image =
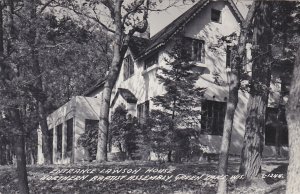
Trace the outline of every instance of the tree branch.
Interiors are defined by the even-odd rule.
[[[176,1],[172,3],[165,7],[160,9],[156,9],[148,7],[147,10],[150,11],[156,12],[165,11],[170,8],[173,7],[179,2]],[[180,7],[180,5],[175,6],[177,7]],[[143,10],[145,9],[140,9]]]
[[[146,4],[144,13],[142,23],[143,23],[142,26],[140,26],[141,22],[133,26],[133,27],[129,32],[128,34],[130,37],[136,32],[142,33],[146,31],[148,26],[148,11],[149,13],[150,0],[146,0]]]
[[[100,20],[98,17],[94,17],[87,14],[79,11],[75,9],[73,5],[70,6],[72,7],[66,6],[63,7],[72,11],[78,15],[81,15],[89,19],[91,19],[97,23],[101,26],[106,30],[110,32],[115,33],[115,31],[111,29],[106,25],[102,22]],[[94,8],[93,10],[96,15]]]
[[[130,14],[134,13],[144,4],[145,0],[140,0],[132,9],[127,11],[127,12],[123,17],[123,23],[122,21],[123,27],[124,25],[126,21],[126,20]]]
[[[38,13],[39,14],[41,14],[51,3],[55,1],[56,0],[50,0],[44,4],[43,5]]]
[[[114,9],[115,5],[113,1],[111,0],[102,0],[101,2],[103,5],[109,9],[111,16],[114,21],[115,18],[115,10]]]

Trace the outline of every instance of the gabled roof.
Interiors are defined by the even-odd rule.
[[[137,99],[133,93],[129,90],[124,88],[118,88],[118,92],[116,93],[118,93],[129,103],[136,103],[138,99]]]
[[[96,84],[95,84],[91,87],[86,90],[82,95],[84,96],[88,96],[101,87],[105,85],[104,84],[106,79],[106,77],[102,79],[101,79],[96,82]]]
[[[217,1],[215,0],[199,0],[197,3],[164,28],[149,39],[133,36],[129,43],[129,47],[134,59],[138,59],[148,55],[155,51],[157,49],[166,44],[166,42],[176,34],[181,31],[186,24],[190,21],[210,2]],[[230,6],[238,21],[242,24],[244,19],[233,0],[223,0],[228,2]],[[90,94],[100,87],[104,85],[105,78],[100,80],[93,86],[87,90],[84,94],[86,96]]]
[[[142,50],[143,52],[148,46],[150,42],[150,39],[143,38],[141,37],[133,36],[130,41],[129,44],[129,48],[132,54],[134,59],[138,57]]]
[[[197,3],[164,28],[153,36],[150,40],[148,44],[147,48],[140,52],[138,58],[140,58],[146,55],[147,55],[156,49],[162,46],[173,36],[177,33],[181,31],[185,25],[199,13],[209,2],[213,2],[213,0],[199,0]],[[223,0],[228,2],[232,9],[239,22],[242,23],[244,19],[242,15],[237,8],[235,3],[231,0]]]
[[[130,90],[123,88],[118,88],[116,95],[115,95],[113,100],[112,101],[111,106],[115,106],[114,105],[119,95],[122,96],[123,99],[128,103],[137,103],[138,99],[135,96]]]

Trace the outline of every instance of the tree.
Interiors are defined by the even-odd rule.
[[[113,47],[112,51],[113,55],[109,71],[106,77],[101,103],[99,121],[99,128],[97,152],[97,161],[101,162],[107,160],[107,144],[109,124],[108,118],[109,116],[109,110],[112,90],[118,77],[122,63],[130,41],[132,37],[136,32],[141,33],[145,32],[148,26],[148,15],[149,11],[160,11],[176,5],[177,1],[173,1],[169,0],[169,5],[162,9],[157,8],[161,1],[151,0],[135,0],[130,2],[126,2],[123,0],[106,0],[102,1],[96,0],[83,2],[79,6],[78,2],[70,2],[66,3],[65,7],[72,10],[76,13],[85,17],[99,24],[104,29],[111,33],[112,33]],[[101,14],[104,10],[108,11],[109,18],[101,18]]]
[[[271,71],[275,71],[280,72],[282,90],[281,91],[281,99],[286,95],[285,94],[285,83],[288,83],[290,71],[291,71],[294,61],[295,52],[297,49],[295,42],[298,42],[299,33],[294,27],[299,25],[298,17],[299,13],[299,9],[298,2],[286,2],[280,1],[272,3],[263,2],[259,4],[256,10],[262,14],[255,14],[252,26],[253,30],[252,53],[252,77],[250,81],[250,98],[248,102],[248,116],[246,120],[246,130],[244,138],[244,144],[242,152],[242,158],[240,169],[240,173],[245,173],[247,178],[251,178],[255,176],[260,172],[261,164],[261,158],[264,142],[265,113],[268,101]],[[278,117],[283,113],[280,107],[276,117]],[[280,100],[277,106],[282,106],[282,101]]]
[[[49,1],[44,4],[40,2],[25,1],[25,9],[20,11],[19,15],[24,22],[18,26],[24,30],[20,33],[20,37],[26,47],[26,50],[29,57],[26,58],[31,68],[32,82],[27,83],[26,88],[33,96],[38,108],[38,118],[42,132],[43,144],[44,163],[52,163],[52,153],[49,132],[47,121],[47,115],[55,109],[70,100],[71,96],[76,95],[81,95],[87,86],[104,75],[107,65],[110,61],[109,49],[106,48],[106,53],[101,49],[94,51],[94,47],[99,47],[99,44],[108,43],[110,39],[99,38],[99,34],[104,34],[100,30],[89,31],[91,27],[86,25],[79,26],[73,19],[65,16],[61,19],[57,19],[55,15],[43,12],[55,1]],[[105,60],[103,60],[105,53],[106,55]]]
[[[25,7],[25,11],[24,18],[27,23],[26,28],[28,34],[24,34],[28,37],[27,41],[29,46],[30,52],[30,63],[32,67],[32,74],[35,78],[35,80],[31,87],[28,87],[36,101],[38,109],[38,118],[42,133],[43,144],[42,147],[44,155],[45,163],[50,165],[52,162],[52,152],[50,144],[51,144],[50,132],[48,128],[47,119],[47,112],[45,107],[47,98],[44,89],[44,83],[41,75],[42,71],[39,59],[38,45],[40,41],[38,33],[38,22],[40,14],[42,13],[47,6],[44,5],[39,9],[36,1],[25,1],[24,3]],[[39,10],[39,13],[36,12]]]
[[[98,80],[101,75],[105,71],[100,71],[102,65],[99,61],[106,61],[110,55],[106,55],[100,51],[92,52],[102,39],[98,38],[99,34],[89,31],[82,27],[76,25],[68,19],[63,22],[57,22],[63,25],[56,27],[47,24],[57,20],[48,19],[50,14],[44,14],[42,11],[48,7],[52,1],[45,2],[41,1],[30,2],[26,1],[7,1],[4,5],[1,0],[1,21],[0,32],[1,37],[0,90],[1,99],[0,103],[1,107],[1,135],[12,136],[15,149],[13,153],[16,155],[17,163],[17,170],[20,193],[29,193],[26,166],[26,151],[32,152],[35,148],[28,141],[28,136],[34,134],[31,132],[37,128],[37,121],[42,111],[44,122],[47,114],[51,111],[67,101],[71,95],[81,94],[86,86],[92,82]],[[62,89],[57,89],[58,83],[63,83],[66,76],[69,78],[68,87],[63,87],[59,85]],[[60,98],[53,100],[52,95],[63,96],[64,93],[68,93],[67,98]],[[65,62],[57,64],[57,59],[66,58]],[[92,42],[97,36],[97,41],[88,46],[88,41]],[[43,110],[39,109],[41,100],[45,109]],[[54,73],[52,72],[58,72],[64,64],[65,71]],[[55,33],[51,35],[49,31],[55,29]],[[75,69],[81,76],[75,76]],[[72,59],[72,56],[76,56],[81,59]],[[3,9],[7,9],[4,15]],[[68,45],[64,48],[63,44]],[[105,56],[105,60],[101,58]]]
[[[297,57],[294,68],[293,76],[291,84],[288,104],[287,109],[287,119],[289,131],[289,162],[287,182],[287,188],[286,193],[299,193],[300,191],[299,171],[300,167],[299,163],[300,155],[299,150],[300,142],[299,137],[300,139],[300,130],[299,132],[300,121],[299,117],[300,113],[299,105],[300,99],[299,100],[300,94],[300,89],[299,85],[300,75],[300,48],[297,53]]]
[[[26,165],[25,144],[25,131],[24,126],[22,120],[22,109],[24,112],[24,104],[26,108],[26,97],[20,97],[18,83],[19,79],[22,79],[20,69],[15,70],[12,66],[13,64],[4,59],[4,55],[6,58],[11,57],[13,37],[14,31],[13,10],[14,10],[12,1],[8,1],[6,6],[1,0],[1,6],[0,4],[1,12],[0,32],[1,38],[1,50],[0,48],[1,56],[1,88],[4,99],[4,101],[8,102],[4,110],[13,130],[15,151],[17,162],[17,171],[18,183],[20,193],[25,194],[29,193],[29,189],[28,185]],[[3,9],[5,6],[8,10],[8,25],[7,32],[9,39],[6,43],[6,54],[4,54],[4,36],[3,13]],[[12,99],[14,101],[9,101]]]
[[[264,140],[265,114],[268,101],[269,89],[271,77],[272,53],[271,54],[272,32],[272,16],[273,6],[272,2],[264,2],[256,1],[257,7],[257,12],[261,13],[254,16],[253,31],[253,39],[252,54],[253,58],[252,69],[252,77],[250,81],[250,95],[247,108],[248,113],[246,121],[244,139],[241,157],[240,173],[245,175],[249,179],[258,175],[261,170],[261,162]]]
[[[188,152],[183,148],[190,146],[184,144],[189,142],[189,137],[198,133],[192,130],[199,124],[199,118],[200,111],[198,108],[200,105],[202,100],[201,96],[204,92],[206,88],[200,88],[195,86],[196,82],[199,78],[200,74],[195,63],[191,58],[191,53],[188,51],[187,46],[183,37],[178,37],[173,40],[175,43],[172,48],[168,53],[168,57],[165,58],[166,63],[166,67],[161,67],[157,76],[159,80],[163,85],[165,89],[165,93],[161,95],[152,98],[153,103],[159,108],[152,111],[151,116],[152,116],[151,120],[156,120],[156,128],[156,138],[163,137],[162,143],[158,140],[158,147],[162,146],[169,151],[168,156],[168,161],[171,162],[172,151],[175,150],[175,161],[181,161],[181,156]],[[159,144],[166,144],[164,146]]]
[[[245,64],[246,60],[246,45],[249,34],[249,25],[253,18],[256,8],[254,3],[252,3],[251,7],[248,12],[246,19],[242,25],[241,31],[239,37],[238,44],[233,47],[231,53],[231,68],[229,80],[229,97],[227,102],[226,113],[224,123],[223,133],[221,146],[220,150],[218,171],[220,175],[226,175],[228,166],[228,158],[232,131],[234,116],[238,101],[238,94],[240,87],[241,77],[241,73]],[[218,190],[219,194],[223,193],[227,193],[227,183],[226,179],[219,179]]]
[[[128,113],[123,104],[122,104],[115,108],[113,115],[112,113],[110,128],[110,143],[115,146],[119,148],[119,151],[125,153],[126,155],[126,159],[131,159],[142,158],[139,154],[139,148],[138,146],[139,140],[142,136],[141,135],[141,130],[136,117],[135,117]]]

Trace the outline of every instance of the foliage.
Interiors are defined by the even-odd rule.
[[[77,143],[85,148],[86,148],[89,154],[90,160],[92,160],[96,159],[97,146],[99,123],[97,120],[93,120],[89,122],[86,122],[85,131],[79,138]]]
[[[137,121],[136,117],[132,117],[127,111],[123,104],[117,107],[112,115],[110,123],[110,130],[109,139],[110,147],[113,146],[119,149],[120,152],[126,153],[127,159],[134,159],[141,158],[143,153],[142,149],[142,145],[145,145],[143,140],[144,136],[141,132],[141,128]],[[96,121],[90,122],[86,122],[86,128],[84,133],[79,137],[78,143],[88,150],[91,158],[95,160],[97,148],[99,122],[95,120]]]
[[[35,157],[37,142],[36,131],[38,124],[38,114],[37,99],[41,98],[45,99],[45,109],[46,115],[52,112],[57,108],[68,101],[73,96],[82,95],[85,90],[98,81],[102,79],[108,69],[108,65],[111,60],[111,50],[109,46],[111,40],[110,36],[105,33],[100,29],[91,24],[83,25],[78,22],[72,17],[61,14],[59,16],[54,12],[43,10],[48,6],[39,1],[31,5],[36,7],[37,16],[34,20],[28,13],[30,10],[27,5],[21,6],[19,1],[13,1],[12,13],[3,11],[3,26],[1,26],[3,33],[3,53],[1,53],[0,86],[0,107],[1,111],[0,122],[0,131],[2,136],[9,145],[13,143],[8,137],[16,134],[15,125],[15,118],[11,118],[9,112],[14,108],[20,110],[21,116],[21,121],[25,130],[27,154],[32,150]],[[40,68],[40,72],[38,75],[34,66],[31,52],[33,45],[36,52]],[[42,91],[38,90],[36,85],[40,77],[43,87]],[[9,10],[9,5],[4,3],[4,10]],[[34,37],[34,29],[39,36]],[[33,38],[37,41],[32,44]],[[14,18],[12,23],[10,17]]]
[[[200,73],[197,69],[197,65],[191,59],[191,53],[187,52],[183,38],[180,37],[176,37],[174,46],[172,48],[168,53],[169,58],[165,58],[166,63],[166,67],[161,67],[157,76],[159,80],[163,85],[165,89],[165,93],[151,99],[158,108],[157,110],[152,110],[149,120],[153,127],[152,130],[152,141],[154,150],[160,153],[173,150],[176,151],[175,158],[180,161],[181,155],[185,155],[187,152],[190,137],[197,134],[197,129],[199,125],[200,106],[203,94],[206,89],[196,87],[196,81],[199,79]]]
[[[140,127],[138,123],[137,118],[129,114],[128,113],[124,106],[125,105],[121,105],[117,107],[112,115],[110,127],[110,138],[111,144],[117,147],[118,147],[119,151],[121,152],[125,152],[128,159],[134,159],[138,157],[139,157],[138,150],[138,139],[141,138],[140,133]]]

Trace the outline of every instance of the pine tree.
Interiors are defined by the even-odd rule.
[[[200,110],[196,108],[201,106],[201,96],[204,92],[204,88],[198,88],[195,86],[200,74],[197,70],[197,65],[191,59],[191,53],[189,53],[182,37],[176,37],[174,40],[175,43],[168,53],[169,58],[165,58],[166,65],[160,68],[157,76],[159,80],[163,85],[165,89],[165,93],[151,99],[158,109],[151,111],[151,116],[150,118],[151,122],[156,124],[154,132],[156,137],[155,142],[157,142],[156,148],[161,150],[161,152],[168,150],[168,161],[171,161],[173,151],[175,151],[175,160],[180,161],[181,157],[187,153],[186,148],[190,146],[184,144],[190,141],[188,140],[193,132],[193,127],[197,126],[199,120]]]

